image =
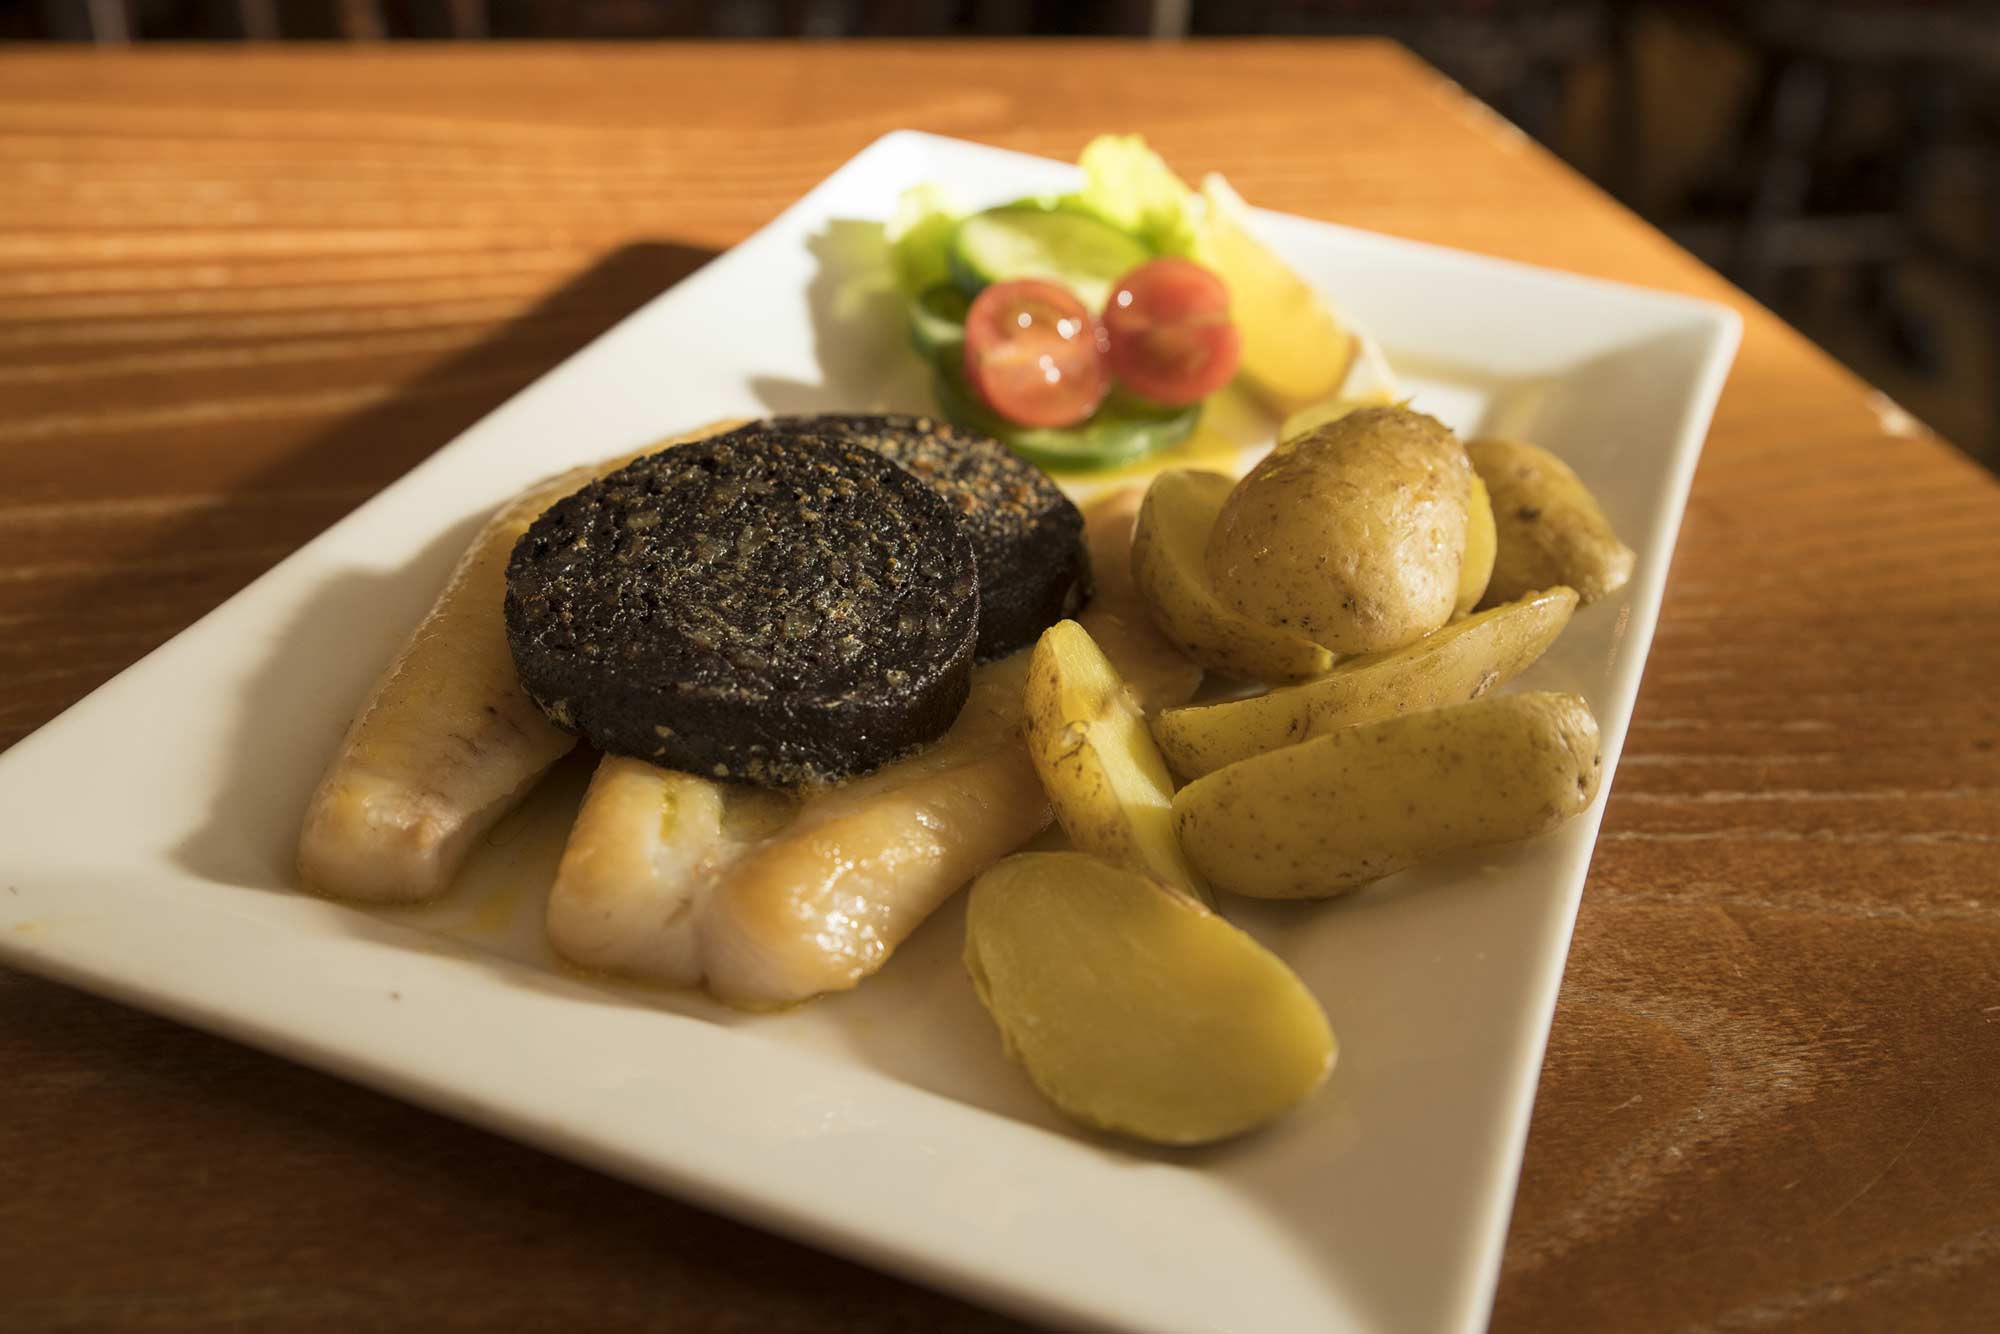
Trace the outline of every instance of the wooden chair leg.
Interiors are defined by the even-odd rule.
[[[1638,56],[1636,0],[1621,0],[1611,6],[1608,21],[1608,38],[1611,78],[1609,115],[1610,151],[1606,183],[1614,195],[1631,207],[1638,207],[1644,184],[1641,109],[1643,104],[1642,69]]]
[[[490,35],[490,19],[486,0],[447,0],[447,15],[451,36],[456,39],[482,39]]]
[[[51,37],[61,40],[85,40],[101,44],[125,43],[131,41],[133,36],[131,17],[126,0],[41,0],[42,28]]]
[[[282,31],[276,0],[239,0],[236,6],[239,27],[244,38],[251,41],[273,41],[281,39]]]
[[[1814,154],[1824,134],[1828,113],[1830,73],[1820,61],[1802,57],[1787,57],[1776,79],[1736,266],[1737,282],[1759,298],[1768,298],[1780,263],[1778,240],[1784,226],[1800,217],[1811,184]]]
[[[386,36],[383,14],[378,0],[339,0],[337,12],[342,35],[350,40],[380,40]]]
[[[1988,382],[1988,432],[1984,462],[1991,468],[2000,473],[2000,271],[1995,270],[1989,258],[1980,263],[1983,293],[1989,324],[1990,348],[1995,374]],[[1989,145],[1983,150],[1985,226],[1990,243],[1989,256],[2000,256],[2000,155]]]

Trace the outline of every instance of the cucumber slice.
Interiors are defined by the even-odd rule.
[[[996,438],[1024,457],[1046,469],[1080,471],[1114,467],[1176,445],[1187,438],[1199,423],[1202,404],[1174,407],[1151,404],[1115,391],[1089,420],[1073,428],[1023,427],[1000,418],[978,398],[954,363],[935,364],[934,389],[941,413],[955,424]]]
[[[933,363],[962,355],[964,324],[969,302],[964,293],[953,286],[941,285],[929,289],[908,304],[912,340],[920,354]]]
[[[1086,215],[1028,204],[1007,206],[978,213],[960,222],[952,251],[955,277],[969,294],[993,282],[1025,278],[1047,279],[1069,288],[1092,311],[1101,311],[1117,278],[1153,256],[1142,243],[1106,223]]]

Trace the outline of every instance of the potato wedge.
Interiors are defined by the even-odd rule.
[[[1338,653],[1373,653],[1405,646],[1444,624],[1452,614],[1467,540],[1471,466],[1457,438],[1437,420],[1403,407],[1359,409],[1289,442],[1266,457],[1233,490],[1218,517],[1206,551],[1207,570],[1221,600],[1250,619],[1303,636]]]
[[[1486,438],[1467,445],[1468,454],[1490,493],[1496,528],[1496,559],[1482,603],[1490,606],[1517,598],[1527,591],[1562,584],[1575,589],[1584,606],[1619,590],[1629,579],[1636,561],[1635,553],[1618,539],[1605,513],[1574,471],[1556,455],[1529,443]]]
[[[1319,679],[1245,699],[1164,710],[1153,719],[1153,735],[1172,772],[1187,781],[1230,764],[1338,728],[1480,697],[1519,674],[1544,652],[1566,626],[1578,601],[1572,589],[1556,588],[1461,619],[1402,650],[1347,659]]]
[[[1491,580],[1497,548],[1496,523],[1488,490],[1483,480],[1474,473],[1468,505],[1468,525],[1465,555],[1461,564],[1453,614],[1458,617],[1469,613],[1479,604]]]
[[[1470,847],[1529,838],[1552,829],[1588,806],[1603,775],[1598,727],[1586,703],[1575,694],[1529,693],[1482,699],[1347,728],[1223,768],[1183,788],[1174,801],[1175,824],[1189,859],[1220,888],[1259,898],[1313,898],[1337,895],[1442,854]]]
[[[1077,618],[1112,662],[1142,709],[1152,710],[1186,703],[1200,689],[1202,667],[1180,653],[1153,623],[1134,579],[1131,552],[1145,488],[1132,485],[1095,499],[1084,506],[1087,545],[1095,586],[1094,595]]]
[[[1283,1113],[1323,1083],[1335,1060],[1336,1041],[1319,1002],[1285,964],[1242,931],[1192,900],[1137,873],[1080,853],[1021,853],[999,862],[975,880],[968,905],[965,959],[977,993],[999,1028],[1004,1045],[1041,1092],[1064,1113],[1090,1126],[1164,1144],[1202,1144],[1245,1132]]]
[[[1236,481],[1219,473],[1176,468],[1159,474],[1148,489],[1139,515],[1131,553],[1132,572],[1154,622],[1182,653],[1205,668],[1244,680],[1290,682],[1318,676],[1333,666],[1332,652],[1300,636],[1259,623],[1233,610],[1218,598],[1208,578],[1205,555],[1209,534]]]
[[[1065,619],[1044,632],[1030,659],[1024,700],[1029,754],[1059,823],[1078,849],[1160,880],[1206,903],[1213,901],[1207,886],[1183,856],[1174,834],[1171,811],[1173,783],[1141,711],[1108,659],[1080,624]]]

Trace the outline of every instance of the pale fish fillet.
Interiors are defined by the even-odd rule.
[[[717,881],[748,851],[791,820],[800,804],[791,795],[726,784],[622,756],[607,755],[599,762],[567,842],[547,908],[546,927],[551,946],[565,958],[601,970],[677,986],[697,986],[703,975],[696,918]]]
[[[807,798],[789,827],[746,854],[716,885],[698,924],[706,985],[721,1000],[748,1008],[778,1005],[853,986],[877,970],[918,925],[977,873],[1047,827],[1053,815],[1019,736],[1027,652],[979,667],[969,702],[945,737],[915,756]]]
[[[945,739],[871,775],[808,795],[780,814],[771,795],[612,756],[602,762],[574,827],[549,902],[550,941],[563,956],[587,967],[679,985],[703,981],[722,999],[748,1008],[781,1005],[852,986],[875,971],[925,918],[978,872],[1048,826],[1051,813],[1020,738],[1027,653],[979,667],[968,702]],[[1199,685],[1200,672],[1151,627],[1129,574],[1129,548],[1140,494],[1136,489],[1088,508],[1085,521],[1099,591],[1081,618],[1150,708],[1185,702]]]
[[[307,806],[296,863],[302,886],[318,893],[373,902],[412,902],[432,897],[446,889],[476,839],[522,798],[540,776],[575,745],[575,738],[550,724],[520,687],[503,627],[505,569],[516,541],[548,505],[638,454],[563,473],[536,485],[509,503],[482,528],[429,611],[372,689]],[[651,446],[647,452],[731,428],[731,421]]]

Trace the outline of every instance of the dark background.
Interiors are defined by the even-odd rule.
[[[1174,40],[1226,35],[1372,34],[1401,40],[1797,325],[1920,418],[1992,467],[2000,463],[2000,42],[2000,4],[1959,0],[1715,0],[1671,5],[1630,0],[1244,0],[1235,4],[1188,0],[606,0],[0,0],[0,41],[349,40],[1125,35]]]

